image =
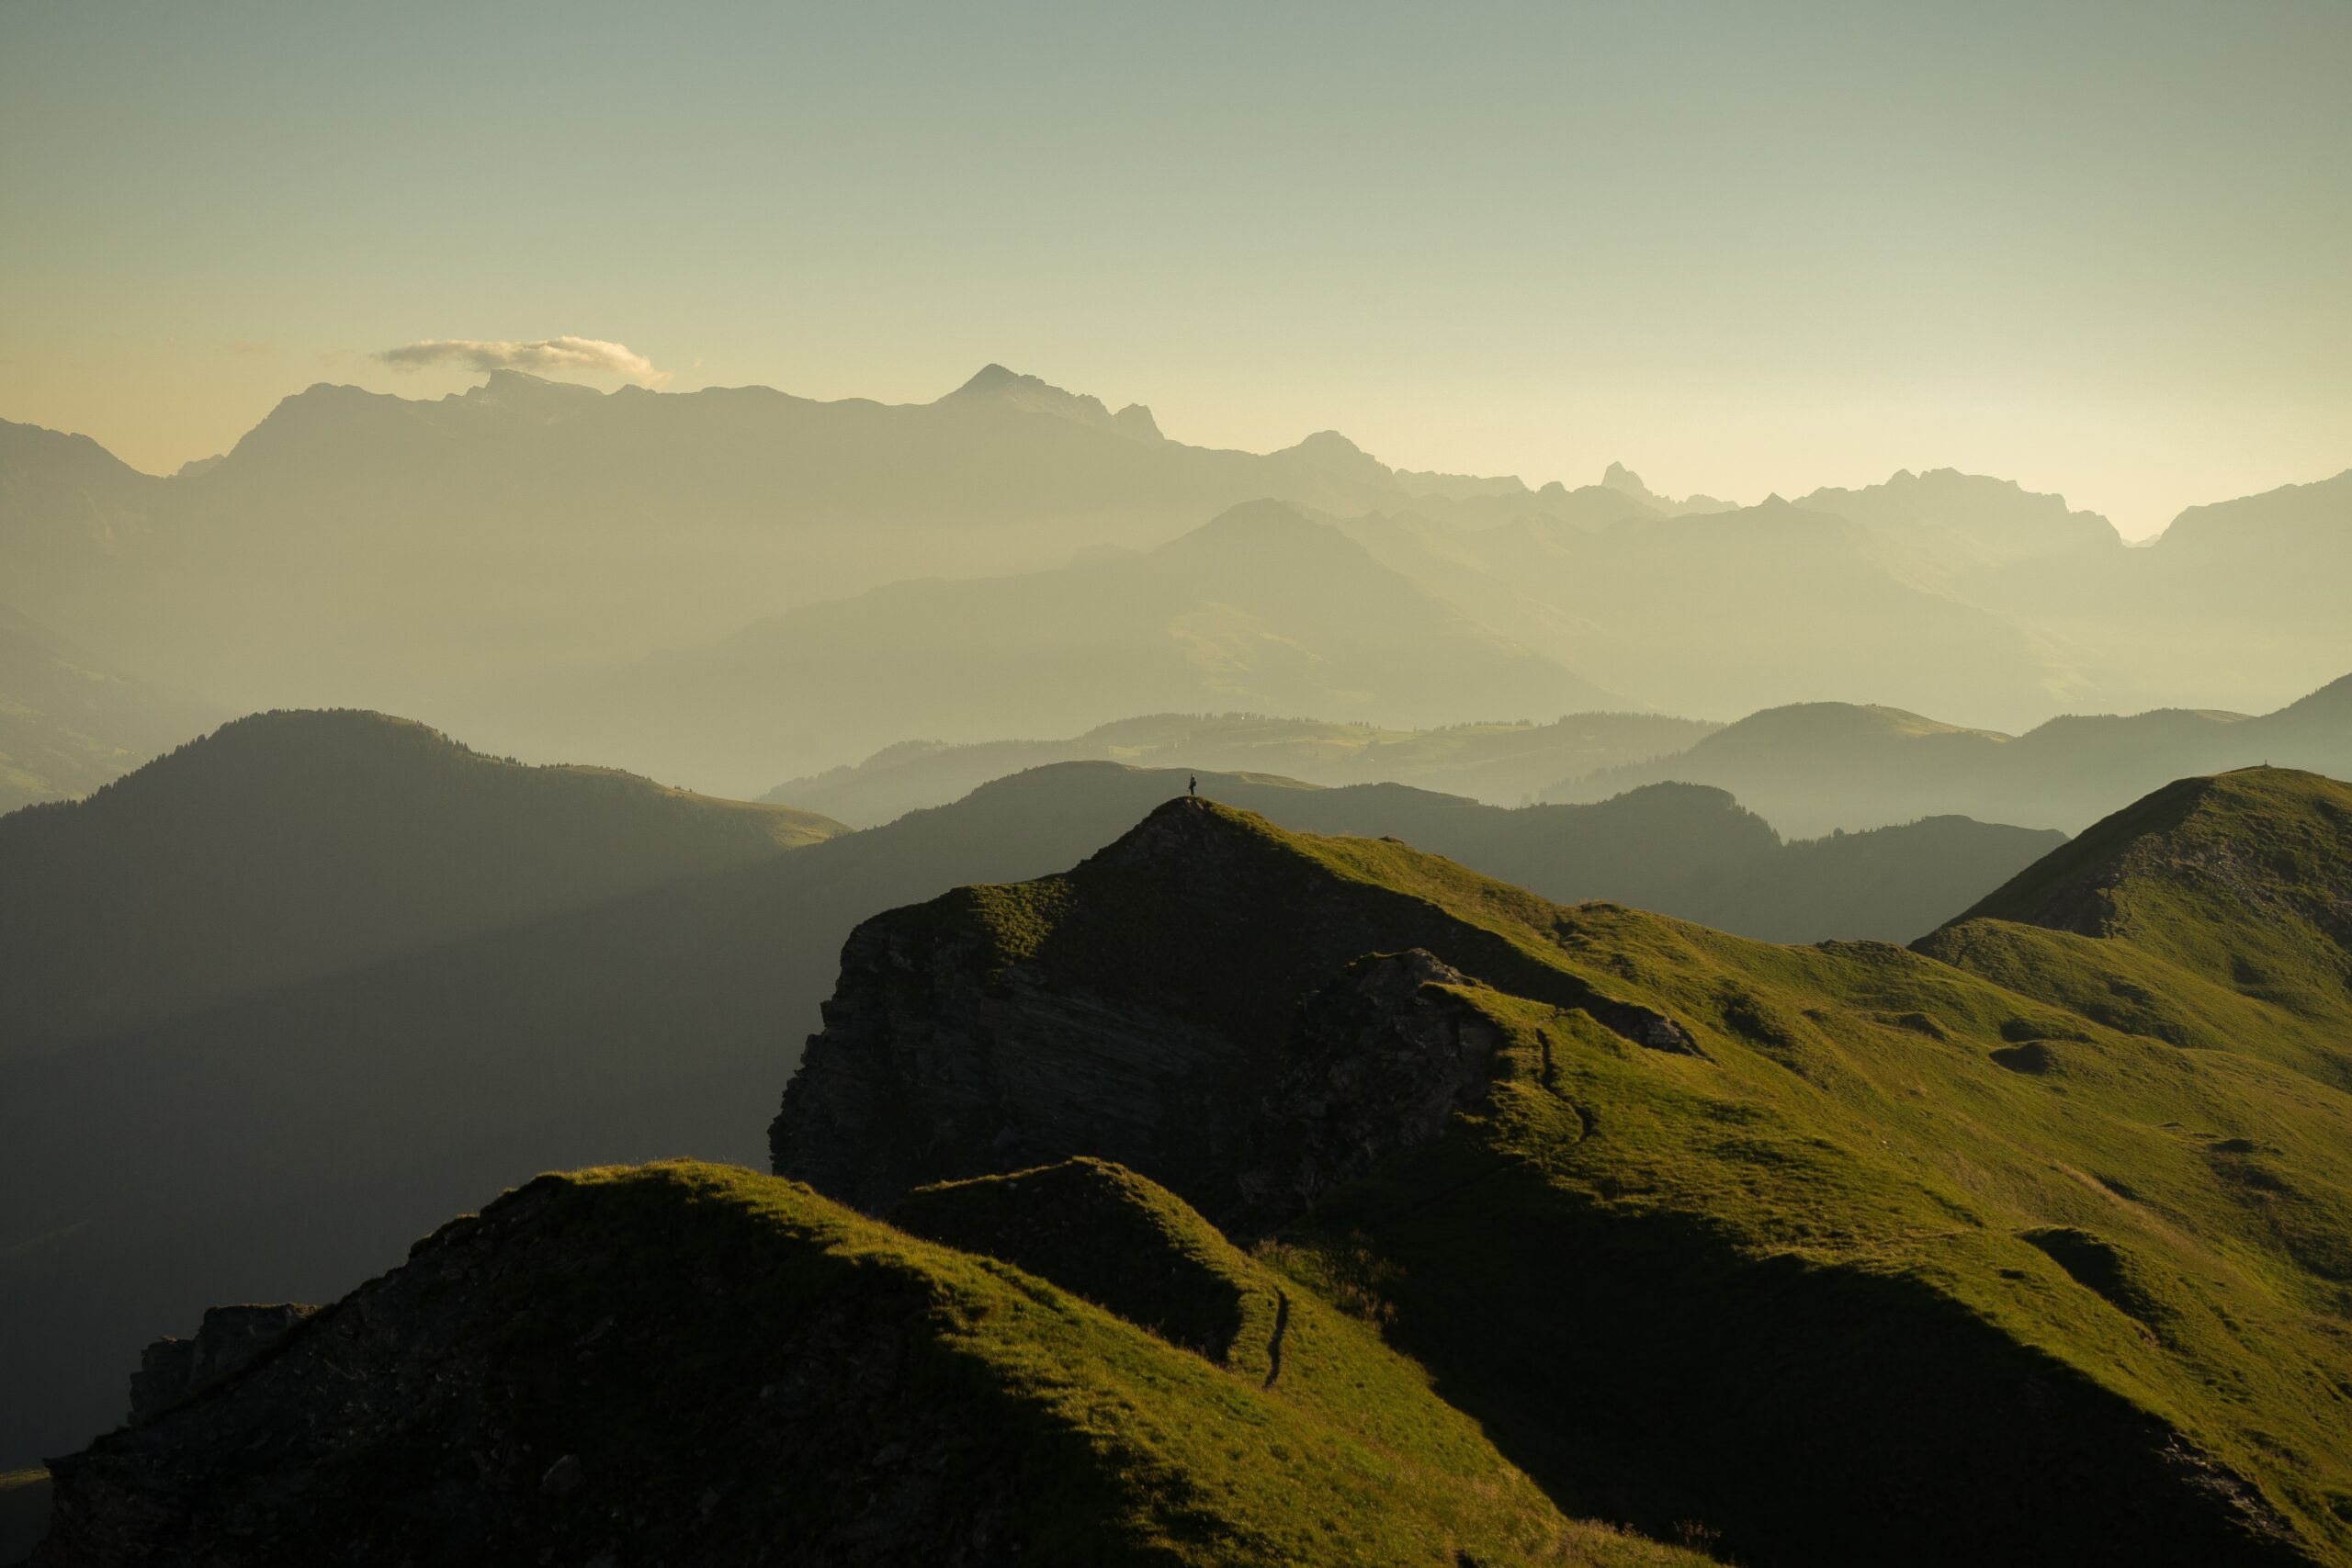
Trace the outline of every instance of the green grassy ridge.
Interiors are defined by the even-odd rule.
[[[1566,1236],[1659,1257],[1661,1287],[1781,1273],[1885,1298],[1991,1364],[2039,1367],[2088,1430],[2135,1433],[2134,1421],[2159,1421],[2251,1483],[2320,1558],[2352,1562],[2352,1346],[2331,1228],[2352,1211],[2352,1099],[2254,1048],[2190,1050],[2035,998],[1928,956],[1874,942],[1780,948],[1607,905],[1562,908],[1396,843],[1289,835],[1249,815],[1201,806],[1222,861],[1204,874],[1220,920],[1122,844],[1057,879],[961,892],[908,918],[981,942],[991,961],[1106,998],[1183,1008],[1271,1053],[1297,989],[1283,964],[1302,917],[1344,928],[1341,908],[1488,982],[1479,1000],[1519,1034],[1521,1066],[1442,1170],[1387,1183],[1388,1207],[1331,1208],[1327,1225],[1370,1230],[1404,1279],[1455,1281],[1406,1310],[1397,1332],[1438,1372],[1485,1389],[1481,1416],[1544,1445],[1600,1446],[1601,1436],[1526,1393],[1566,1331],[1504,1306],[1528,1294],[1524,1258]],[[1806,1527],[1741,1478],[1729,1458],[1683,1488],[1724,1506],[1729,1545],[1775,1559]],[[2155,1322],[2134,1318],[2069,1274],[2032,1235],[2069,1227],[2109,1251]],[[1577,1014],[1595,996],[1656,1008],[1692,1031],[1702,1057],[1645,1052]],[[1419,1230],[1397,1218],[1446,1187],[1520,1193],[1515,1224],[1480,1224],[1486,1196]],[[1753,1439],[1747,1469],[1804,1485],[1770,1455],[1766,1414],[1708,1409],[1693,1396],[1682,1417],[1716,1422]],[[1636,1337],[1657,1300],[1602,1295],[1588,1326]],[[1919,1411],[1999,1450],[2001,1422]],[[1472,1303],[1526,1336],[1466,1331],[1453,1315]],[[1473,1371],[1497,1342],[1518,1345],[1515,1377]],[[2119,1487],[2145,1456],[2136,1436],[2112,1450]],[[1838,1444],[1837,1402],[1824,1396],[1816,1435]],[[1539,1082],[1537,1031],[1550,1034],[1552,1089]],[[1837,1347],[1798,1335],[1795,1344],[1834,1367]],[[1879,1447],[1921,1434],[1899,1424],[1873,1433]],[[2019,1047],[2036,1043],[2044,1070],[2019,1072]],[[1899,1347],[1882,1358],[1884,1375],[1901,1374]],[[1783,1414],[1803,1389],[1774,1385]]]
[[[423,725],[370,712],[339,710],[264,713],[233,722],[76,801],[39,805],[0,818],[0,994],[9,998],[6,1055],[27,1055],[707,872],[746,865],[832,836],[840,825],[787,807],[712,800],[606,769],[526,766],[476,753]]]
[[[1258,1277],[1244,1255],[1177,1196],[1114,1163],[1082,1156],[1053,1166],[920,1188],[891,1208],[889,1222],[910,1234],[1011,1263],[1097,1303],[1170,1341],[1227,1366],[1254,1361],[1269,1374],[1275,1365],[1271,1344],[1282,1308],[1275,1287]]]
[[[758,1541],[794,1562],[845,1537],[899,1453],[957,1452],[917,1521],[1002,1510],[1025,1562],[1188,1564],[1550,1562],[1671,1565],[1701,1559],[1608,1528],[1568,1520],[1373,1334],[1312,1304],[1289,1324],[1283,1375],[1268,1386],[1258,1367],[1221,1368],[1015,1267],[921,1239],[782,1180],[731,1168],[682,1161],[546,1176],[419,1244],[405,1270],[422,1282],[404,1296],[399,1272],[368,1287],[368,1320],[404,1311],[458,1313],[456,1340],[489,1349],[481,1445],[532,1438],[528,1475],[566,1451],[655,1529],[693,1540],[693,1517],[720,1518],[732,1551]],[[431,1426],[311,1460],[337,1506],[300,1511],[273,1547],[327,1546],[366,1517],[408,1517],[418,1499],[471,1486],[479,1460],[450,1454]],[[100,1440],[96,1461],[212,1431],[202,1423],[292,1387],[304,1340],[332,1337],[345,1304],[314,1318],[274,1359],[139,1435]],[[779,1378],[841,1378],[853,1389],[835,1420],[795,1434],[797,1463],[779,1467],[755,1439],[763,1389]],[[880,1380],[792,1350],[811,1322],[899,1347],[899,1372]],[[194,1505],[207,1527],[283,1472],[208,1443],[200,1462],[220,1466],[220,1485]],[[533,1486],[499,1505],[498,1528],[521,1541],[560,1540],[566,1505]]]
[[[1998,919],[2115,938],[2192,975],[2340,1031],[2352,1017],[2352,785],[2290,769],[2253,768],[2177,782],[2106,820],[1991,895],[1956,921]]]

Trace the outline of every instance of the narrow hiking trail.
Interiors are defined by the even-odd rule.
[[[1282,1353],[1290,1314],[1290,1302],[1286,1292],[1277,1288],[1275,1292],[1277,1302],[1277,1314],[1268,1345],[1269,1367],[1262,1387],[1271,1391],[1281,1373]]]

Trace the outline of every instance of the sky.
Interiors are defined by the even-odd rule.
[[[616,344],[549,373],[598,385],[771,385],[807,396],[928,401],[992,361],[1154,413],[1176,439],[1264,451],[1332,427],[1394,465],[1588,483],[1622,460],[1659,491],[1753,500],[1944,465],[2018,479],[2149,536],[2187,505],[2332,476],[2352,463],[2352,4],[2082,4],[1011,5],[97,5],[0,0],[0,417],[85,433],[151,472],[228,448],[280,398],[322,379],[431,398],[478,381],[488,350],[392,352],[425,343]]]

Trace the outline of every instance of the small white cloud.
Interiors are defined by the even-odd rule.
[[[481,371],[508,368],[537,373],[570,371],[611,374],[647,385],[660,386],[671,379],[669,373],[658,371],[647,358],[619,343],[572,336],[534,341],[422,340],[379,352],[374,357],[398,368],[411,368],[453,364]]]

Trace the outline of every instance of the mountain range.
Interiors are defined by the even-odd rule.
[[[731,793],[754,794],[781,777],[838,757],[862,757],[910,733],[969,741],[1110,722],[1139,711],[1239,709],[1290,717],[1335,715],[1392,727],[1428,727],[1466,716],[1513,719],[1624,705],[1555,660],[1516,646],[1375,561],[1359,544],[1282,502],[1241,505],[1148,553],[1105,557],[1021,576],[909,581],[768,618],[706,649],[646,661],[618,674],[546,693],[503,728],[526,750],[570,755],[597,744],[628,766],[670,765]]]
[[[1600,768],[1543,789],[1544,799],[1595,801],[1648,784],[1671,780],[1722,787],[1793,833],[1818,833],[1909,821],[1925,815],[1959,814],[2077,832],[2129,801],[2177,777],[2267,762],[2337,776],[2352,775],[2352,676],[2346,676],[2267,716],[2205,710],[2163,709],[2130,716],[2064,716],[2018,736],[1962,727],[1891,708],[1815,702],[1763,711],[1706,735],[1680,753]]]
[[[0,1358],[0,1468],[71,1446],[118,1416],[125,1356],[217,1299],[323,1299],[387,1267],[436,1219],[541,1170],[678,1155],[758,1160],[761,1120],[743,1109],[773,1095],[835,980],[842,945],[863,919],[964,884],[1035,876],[1069,863],[1185,786],[1184,773],[1089,761],[1038,768],[861,833],[789,808],[709,801],[604,770],[526,767],[474,753],[421,725],[372,714],[280,713],[241,720],[76,804],[40,807],[0,819],[0,953],[10,1025],[0,1062],[0,1341],[39,1350]],[[1507,810],[1398,784],[1330,788],[1212,772],[1203,788],[1305,829],[1402,837],[1564,898],[1612,897],[1776,938],[1909,937],[1983,896],[2059,841],[2057,835],[1951,820],[1792,844],[1719,791],[1674,785],[1598,805]]]
[[[1395,725],[1554,717],[1596,701],[1713,719],[1806,700],[1891,706],[1975,728],[2021,731],[2066,711],[2272,707],[2352,667],[2352,474],[2189,509],[2154,544],[2128,547],[2103,519],[2007,482],[1939,468],[1745,507],[1659,496],[1622,468],[1584,487],[1393,469],[1329,431],[1263,456],[1169,441],[1150,419],[993,366],[933,403],[818,402],[763,389],[607,394],[501,371],[472,390],[427,403],[322,385],[288,399],[229,453],[165,479],[136,473],[85,439],[15,424],[0,432],[0,566],[11,595],[113,668],[180,684],[221,710],[352,705],[445,715],[490,743],[544,761],[595,756],[705,789],[749,793],[917,735],[954,741],[1069,733],[1154,709],[1243,708]],[[1037,690],[1017,678],[981,687],[916,633],[925,614],[974,615],[972,657],[1014,678],[1051,649],[1083,658],[1082,625],[1125,633],[1099,677]],[[904,630],[905,685],[855,696],[762,662],[790,655],[833,674],[828,635],[869,616]],[[1400,594],[1397,579],[1444,604],[1406,619],[1453,626],[1438,651],[1461,684],[1433,716],[1372,633]],[[666,684],[694,672],[735,683],[765,736],[713,740],[669,715]],[[1296,549],[1297,516],[1341,528],[1387,570]],[[1275,564],[1332,578],[1288,603],[1261,574]],[[1075,623],[1004,626],[990,612],[1029,607]],[[1262,550],[1231,536],[1262,527]]]
[[[1110,416],[1098,403],[992,366],[934,403],[819,402],[757,387],[668,395],[631,387],[610,395],[504,370],[469,392],[425,403],[323,384],[288,398],[221,458],[165,479],[136,473],[85,439],[13,424],[0,432],[0,570],[24,601],[138,669],[176,669],[190,685],[243,707],[403,699],[442,709],[486,683],[687,645],[792,607],[921,575],[1000,573],[1055,565],[1079,548],[1154,547],[1238,503],[1269,497],[1344,514],[1408,499],[1388,470],[1329,433],[1265,457],[1167,442],[1141,409]]]
[[[483,1540],[574,1554],[866,1562],[2352,1562],[2352,1349],[2344,1334],[2351,1211],[2352,785],[2279,769],[2177,780],[2029,864],[1908,950],[1878,941],[1779,947],[1612,903],[1558,904],[1389,838],[1301,834],[1222,801],[1166,799],[1067,872],[966,887],[861,922],[769,1134],[777,1180],[686,1162],[540,1178],[450,1224],[340,1303],[217,1310],[145,1358],[133,1424],[54,1462],[56,1513],[36,1562],[108,1564],[212,1554],[432,1562]],[[758,875],[838,860],[878,830],[791,851]]]
[[[1677,753],[1720,726],[1657,715],[1612,713],[1574,714],[1548,722],[1464,723],[1420,730],[1228,713],[1152,715],[1115,721],[1066,740],[906,741],[889,745],[859,763],[786,781],[762,795],[762,800],[799,803],[855,826],[876,825],[916,808],[944,804],[993,779],[1057,761],[1109,761],[1137,766],[1206,768],[1226,773],[1269,773],[1324,785],[1391,781],[1501,805],[1522,804],[1562,779]]]

